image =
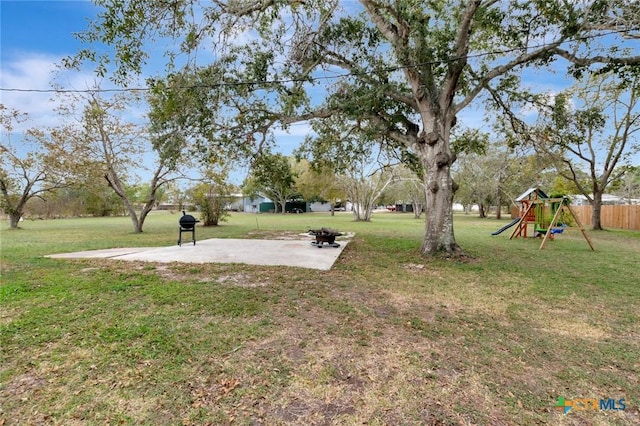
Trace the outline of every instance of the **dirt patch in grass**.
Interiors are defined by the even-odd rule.
[[[17,398],[25,401],[29,399],[29,395],[45,387],[46,382],[43,378],[39,377],[32,372],[19,375],[13,378],[3,386],[2,393],[11,398]]]
[[[23,308],[19,307],[14,307],[2,306],[0,309],[0,325],[7,325],[18,317],[23,310]]]
[[[215,282],[225,285],[229,285],[250,288],[258,287],[262,287],[266,286],[270,284],[269,280],[257,281],[255,279],[251,274],[241,273],[235,273],[237,274],[222,275],[216,278]]]
[[[555,321],[551,324],[549,324],[547,319],[540,321],[546,325],[546,327],[542,327],[540,330],[554,335],[558,335],[567,337],[587,339],[593,341],[597,341],[610,337],[609,333],[594,326],[583,322],[575,321],[568,321],[564,320]]]
[[[155,270],[163,279],[173,281],[179,281],[184,279],[185,275],[177,270],[177,268],[169,265],[161,264],[155,264]]]
[[[250,287],[263,287],[269,285],[271,281],[267,272],[259,274],[242,272],[238,271],[245,268],[252,269],[257,269],[246,265],[206,264],[157,263],[121,261],[109,261],[108,266],[103,265],[105,261],[96,260],[88,261],[102,266],[94,266],[81,269],[80,274],[89,275],[102,271],[109,274],[118,274],[122,276],[133,273],[151,277],[159,277],[166,282],[183,282],[214,283],[227,286]]]
[[[283,230],[279,231],[269,230],[254,230],[246,233],[246,238],[253,239],[285,240],[303,240],[306,238],[311,238],[309,234],[304,232],[296,231],[289,231]]]
[[[253,365],[278,365],[271,373],[285,374],[287,385],[258,405],[257,416],[267,424],[359,424],[379,421],[383,424],[436,424],[457,419],[463,422],[467,415],[456,411],[456,407],[432,402],[458,399],[464,404],[476,404],[483,400],[478,412],[478,419],[490,418],[496,424],[509,424],[494,399],[488,396],[479,379],[484,373],[472,373],[465,361],[459,358],[462,354],[451,354],[437,342],[441,339],[411,319],[420,317],[426,322],[436,322],[436,316],[442,319],[441,309],[430,305],[382,303],[387,298],[371,297],[366,305],[360,305],[362,295],[340,307],[328,305],[322,307],[303,303],[293,311],[286,310],[277,316],[277,331],[265,340],[249,342],[231,356]],[[466,389],[464,394],[458,393],[461,387]],[[239,378],[244,384],[248,378]],[[346,294],[340,300],[344,303]]]

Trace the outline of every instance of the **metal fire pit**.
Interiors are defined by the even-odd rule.
[[[318,248],[322,248],[326,244],[335,248],[340,247],[340,244],[335,242],[335,238],[344,234],[337,231],[326,228],[322,228],[315,230],[309,230],[309,234],[315,236],[316,240],[310,243]]]
[[[179,223],[180,226],[179,233],[178,245],[181,246],[182,242],[182,233],[191,233],[191,239],[194,245],[196,244],[195,231],[195,224],[201,221],[195,219],[192,215],[188,215],[185,211],[183,211],[183,216],[180,218]]]

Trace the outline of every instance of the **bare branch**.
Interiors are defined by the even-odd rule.
[[[640,65],[640,56],[622,57],[614,57],[597,55],[592,57],[580,57],[564,49],[558,47],[554,47],[550,51],[560,56],[574,64],[581,66],[588,66],[596,64],[626,65]]]

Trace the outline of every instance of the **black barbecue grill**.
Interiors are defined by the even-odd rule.
[[[335,242],[335,238],[344,234],[337,231],[331,229],[325,228],[314,230],[309,230],[309,234],[315,236],[316,240],[310,243],[318,248],[322,248],[325,243],[333,247],[340,247],[340,244]]]
[[[183,211],[183,216],[180,218],[179,223],[180,226],[179,233],[178,245],[181,246],[182,240],[182,234],[191,232],[191,238],[194,245],[196,244],[195,231],[195,224],[201,221],[195,219],[192,215],[188,215],[185,211]]]

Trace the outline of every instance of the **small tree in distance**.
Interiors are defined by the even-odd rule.
[[[276,205],[276,210],[286,214],[286,202],[298,193],[295,187],[295,175],[291,163],[293,160],[279,153],[271,153],[265,152],[257,156],[253,163],[250,174],[243,184],[243,193],[246,195],[262,194],[271,199]]]
[[[295,186],[302,197],[307,201],[316,201],[329,202],[330,206],[331,216],[335,215],[334,207],[338,200],[346,199],[344,190],[340,185],[338,177],[328,166],[322,165],[314,167],[306,159],[302,159],[295,164],[296,174],[296,181]]]
[[[3,137],[0,143],[0,207],[9,217],[10,228],[17,229],[20,219],[23,215],[27,204],[33,198],[43,198],[45,194],[54,192],[58,189],[70,186],[70,171],[71,167],[68,160],[73,157],[73,148],[68,145],[68,136],[63,129],[53,129],[46,132],[41,130],[33,129],[27,130],[21,143],[22,147],[33,146],[26,152],[20,152],[10,143],[11,135],[15,125],[27,119],[26,115],[0,104],[0,121]]]
[[[217,173],[209,171],[205,173],[204,181],[195,186],[192,190],[192,195],[194,203],[198,208],[200,212],[200,216],[204,226],[218,226],[221,222],[226,221],[229,215],[227,208],[230,201],[231,187],[226,181],[226,173]]]
[[[635,166],[630,166],[624,167],[624,175],[619,180],[612,182],[613,192],[625,199],[628,204],[632,204],[632,200],[640,199],[640,165]]]
[[[339,176],[339,181],[352,204],[354,220],[367,222],[371,220],[374,208],[387,187],[394,181],[395,177],[392,167],[388,166],[372,169],[364,165],[360,165],[349,170],[349,172]]]
[[[425,188],[422,179],[415,174],[414,172],[403,166],[398,166],[396,171],[398,175],[397,181],[391,186],[391,190],[396,196],[396,200],[400,199],[411,204],[414,214],[414,218],[419,219],[426,203]]]

